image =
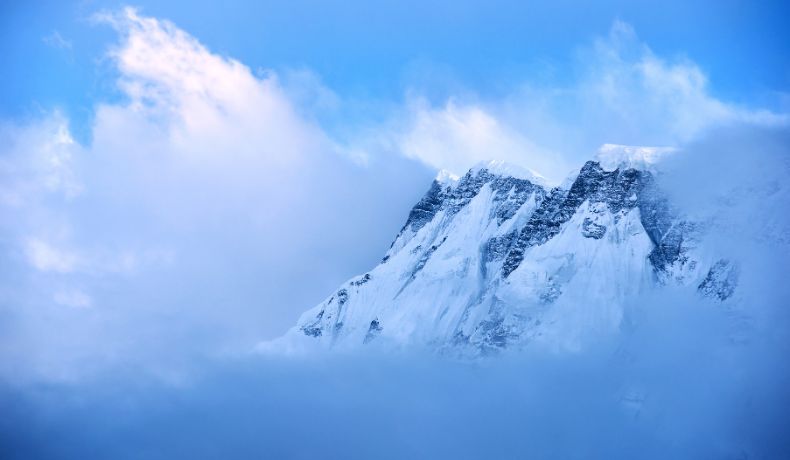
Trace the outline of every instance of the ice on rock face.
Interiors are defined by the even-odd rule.
[[[669,283],[692,286],[704,295],[725,302],[737,288],[737,271],[731,263],[720,262],[704,267],[696,253],[697,243],[704,234],[700,226],[677,215],[657,185],[650,169],[635,167],[659,154],[653,151],[604,146],[610,164],[589,160],[566,186],[548,189],[535,174],[497,161],[477,165],[460,178],[442,172],[411,211],[380,265],[364,275],[351,280],[320,304],[303,315],[296,326],[282,338],[291,350],[297,344],[352,348],[367,344],[379,346],[427,345],[440,350],[483,355],[538,341],[558,346],[578,347],[587,334],[618,330],[629,298],[644,289]],[[621,162],[623,152],[631,159]]]

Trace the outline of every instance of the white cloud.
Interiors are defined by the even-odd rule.
[[[75,143],[70,134],[67,120],[60,113],[56,112],[39,122],[24,126],[8,123],[0,123],[0,141],[3,145],[3,155],[0,155],[0,205],[11,206],[29,205],[46,195],[56,194],[70,200],[81,193],[82,185],[78,180],[73,169],[74,156],[80,152],[81,147]]]
[[[303,109],[310,106],[331,109],[333,95],[321,89],[320,82],[306,74],[290,75],[289,83],[311,85],[304,93],[282,87],[275,72],[253,72],[240,62],[215,54],[173,24],[127,10],[98,17],[117,29],[120,40],[109,54],[117,69],[122,100],[96,106],[87,146],[72,140],[65,117],[55,114],[31,122],[0,125],[0,273],[0,311],[20,324],[0,349],[0,361],[24,363],[0,370],[0,378],[27,378],[27,371],[46,378],[77,375],[107,365],[139,363],[146,369],[177,371],[179,365],[188,366],[190,356],[246,349],[263,338],[281,334],[302,312],[338,284],[378,259],[407,211],[431,177],[419,164],[393,156],[372,159],[364,168],[346,156]],[[73,315],[62,307],[91,308],[88,315]]]
[[[693,61],[683,58],[668,60],[657,55],[639,39],[630,25],[617,20],[606,37],[598,39],[580,52],[574,71],[580,76],[568,86],[540,86],[527,81],[506,98],[483,101],[450,99],[441,104],[432,105],[419,98],[409,103],[407,109],[393,116],[393,121],[380,129],[376,136],[394,137],[391,142],[395,149],[408,157],[416,158],[437,169],[445,168],[460,174],[476,162],[492,159],[501,159],[533,169],[558,182],[575,164],[592,158],[601,145],[609,143],[629,145],[649,145],[678,147],[704,136],[709,130],[729,125],[787,126],[790,121],[788,114],[744,107],[718,99],[711,94],[707,76]]]
[[[275,74],[263,72],[263,78],[256,77],[250,69],[238,61],[213,54],[195,39],[169,22],[141,16],[131,7],[118,14],[104,15],[98,17],[114,26],[122,36],[121,44],[110,53],[121,73],[119,86],[129,99],[128,107],[106,106],[99,109],[97,130],[108,129],[112,137],[128,122],[138,125],[142,122],[150,122],[165,130],[167,147],[177,154],[198,157],[213,164],[228,164],[228,159],[255,158],[266,161],[266,166],[287,169],[303,160],[306,151],[325,149],[327,141],[321,130],[300,118],[279,83]],[[220,162],[213,161],[217,155],[223,155]]]
[[[416,100],[411,103],[405,129],[396,135],[396,143],[398,150],[408,157],[418,159],[437,169],[446,169],[457,175],[461,175],[477,162],[491,160],[501,160],[537,170],[542,174],[555,175],[558,171],[557,165],[562,160],[554,153],[541,147],[522,135],[478,105],[459,105],[453,100],[448,100],[445,106],[437,108],[431,107],[423,100]],[[565,169],[561,167],[559,172],[564,173]]]
[[[28,261],[31,265],[38,270],[46,272],[50,271],[62,273],[69,273],[75,270],[79,260],[76,255],[68,251],[57,248],[42,240],[31,238],[26,243],[26,253]]]
[[[605,170],[611,170],[622,168],[651,169],[657,164],[664,161],[666,157],[677,152],[675,148],[659,147],[631,146],[626,146],[614,144],[604,144],[600,148],[595,158]]]
[[[607,38],[597,38],[592,49],[582,62],[584,76],[574,94],[573,100],[580,104],[585,120],[597,120],[593,127],[608,134],[628,137],[629,143],[680,144],[693,140],[711,128],[729,123],[781,124],[789,122],[787,115],[746,108],[715,98],[710,91],[708,77],[696,63],[686,58],[668,60],[657,55],[640,40],[631,26],[621,21],[615,21]]]

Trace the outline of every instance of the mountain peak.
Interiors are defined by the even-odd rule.
[[[537,185],[546,186],[548,181],[540,174],[530,169],[522,167],[518,165],[506,162],[502,160],[491,160],[489,161],[482,161],[473,166],[470,171],[473,175],[482,170],[487,170],[489,173],[505,177],[512,177],[518,179],[525,179]]]
[[[319,343],[331,347],[340,346],[430,344],[446,350],[483,355],[538,341],[554,346],[577,347],[588,333],[610,332],[619,329],[629,298],[665,283],[677,283],[697,290],[702,295],[724,301],[731,297],[737,284],[738,268],[726,261],[714,263],[696,248],[704,235],[699,225],[677,216],[655,182],[652,173],[644,170],[672,149],[606,145],[597,160],[585,163],[570,187],[549,189],[538,184],[540,178],[523,168],[498,161],[480,163],[459,179],[443,171],[410,213],[406,222],[379,265],[342,285],[317,306],[306,312],[282,340],[288,346]]]

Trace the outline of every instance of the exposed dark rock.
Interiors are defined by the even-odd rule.
[[[363,277],[357,280],[351,281],[350,284],[357,287],[362,285],[365,284],[371,280],[371,275],[366,273]]]
[[[318,337],[322,336],[324,332],[328,332],[334,336],[337,336],[343,326],[342,318],[344,305],[347,303],[349,295],[347,289],[341,289],[327,301],[325,309],[320,311],[316,316],[314,321],[301,327],[301,329],[305,335],[313,337]]]
[[[672,225],[655,246],[648,257],[656,272],[663,273],[667,271],[669,267],[678,264],[695,263],[689,260],[688,253],[692,237],[698,233],[698,225],[691,222],[684,221],[680,221]]]
[[[302,329],[303,333],[308,336],[317,338],[321,336],[322,335],[322,331],[321,327],[313,326],[303,326]]]
[[[544,194],[543,188],[532,183],[528,180],[504,176],[492,173],[487,168],[476,170],[471,170],[461,178],[455,187],[446,189],[438,193],[432,188],[417,206],[424,209],[423,201],[429,201],[433,206],[434,214],[441,209],[446,209],[449,215],[455,214],[468,204],[478,194],[485,184],[490,184],[491,189],[494,193],[494,213],[499,224],[512,217],[519,208],[533,193]],[[436,205],[435,199],[444,199],[444,203]]]
[[[343,308],[348,300],[349,295],[347,290],[344,287],[337,292],[338,303],[336,311],[337,311],[337,321],[340,321],[341,315],[343,312]]]
[[[545,190],[541,187],[534,184],[527,180],[508,177],[501,177],[497,176],[491,182],[492,189],[495,193],[493,200],[494,206],[494,214],[497,220],[497,225],[501,225],[504,222],[512,218],[521,207],[531,196],[535,195],[536,203],[542,201],[545,196]]]
[[[538,202],[544,198],[545,192],[543,188],[532,183],[528,180],[497,175],[484,168],[479,170],[471,170],[464,175],[454,187],[445,186],[435,180],[426,194],[412,209],[404,226],[399,233],[398,238],[408,229],[415,232],[422,228],[436,216],[441,210],[445,210],[449,216],[456,214],[468,204],[480,191],[485,184],[489,184],[494,194],[494,206],[492,211],[497,220],[498,225],[514,216],[520,207],[535,193]]]
[[[508,254],[502,268],[505,278],[518,267],[523,259],[525,251],[530,247],[543,244],[558,234],[562,227],[576,212],[580,205],[586,201],[593,203],[604,203],[612,213],[630,210],[638,206],[645,211],[639,214],[648,221],[646,227],[651,238],[655,242],[661,240],[668,227],[667,222],[669,215],[665,201],[659,195],[653,186],[654,180],[651,173],[634,169],[604,171],[597,162],[589,161],[584,166],[568,191],[555,188],[540,204],[527,223],[521,230],[518,238]],[[606,229],[591,223],[588,227],[589,237],[596,238],[602,237]]]
[[[671,266],[688,264],[692,265],[696,263],[688,258],[688,250],[692,247],[694,238],[698,237],[702,227],[696,223],[682,220],[671,207],[665,194],[660,191],[652,175],[646,175],[638,201],[641,223],[654,246],[648,258],[656,273],[660,275],[665,275]]]
[[[432,220],[436,214],[443,206],[446,196],[447,191],[439,181],[434,180],[429,190],[417,204],[412,208],[405,224],[400,233],[409,228],[415,232]]]
[[[607,229],[605,225],[596,224],[593,220],[589,218],[585,218],[582,225],[582,235],[587,238],[600,239],[605,235]]]
[[[518,232],[514,230],[502,236],[491,238],[483,247],[483,259],[485,262],[489,262],[501,259],[505,257],[518,236]]]
[[[383,328],[378,319],[376,318],[370,322],[369,328],[363,342],[366,344],[376,338],[383,329]]]
[[[483,169],[475,173],[471,170],[461,178],[456,187],[449,193],[447,198],[448,206],[448,214],[452,215],[455,214],[468,204],[480,191],[485,184],[498,176],[491,175],[487,170]]]
[[[324,310],[321,310],[316,316],[314,322],[307,325],[304,325],[301,329],[305,335],[313,337],[320,337],[322,334],[322,329],[320,325],[322,319],[324,314]]]
[[[630,208],[636,205],[636,196],[639,186],[640,171],[632,169],[624,170],[604,171],[597,162],[586,162],[568,192],[555,188],[536,210],[521,231],[518,239],[508,255],[503,266],[503,274],[506,278],[523,260],[526,249],[544,243],[558,234],[563,225],[573,216],[580,205],[586,201],[593,203],[605,203],[613,213],[626,208]]]
[[[544,242],[559,232],[559,227],[564,221],[560,211],[566,196],[566,191],[555,188],[534,212],[527,224],[522,228],[517,239],[510,250],[503,265],[503,274],[506,278],[523,260],[524,252],[527,248]]]
[[[731,297],[734,293],[738,283],[739,273],[738,265],[723,259],[716,262],[711,268],[705,278],[698,287],[699,292],[708,297],[714,298],[723,301]]]

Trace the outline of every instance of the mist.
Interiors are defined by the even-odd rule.
[[[614,458],[782,458],[790,447],[783,428],[788,421],[790,375],[786,358],[790,343],[784,326],[788,319],[783,305],[763,296],[752,305],[766,321],[749,321],[682,293],[642,299],[630,308],[630,320],[619,336],[605,338],[580,353],[558,353],[536,348],[482,362],[446,360],[417,350],[398,354],[317,355],[291,359],[261,356],[201,362],[201,371],[188,381],[174,384],[143,378],[135,372],[109,373],[89,382],[67,385],[47,384],[3,390],[2,452],[4,458],[170,458],[187,456],[193,458],[310,458],[318,456],[333,458]]]

